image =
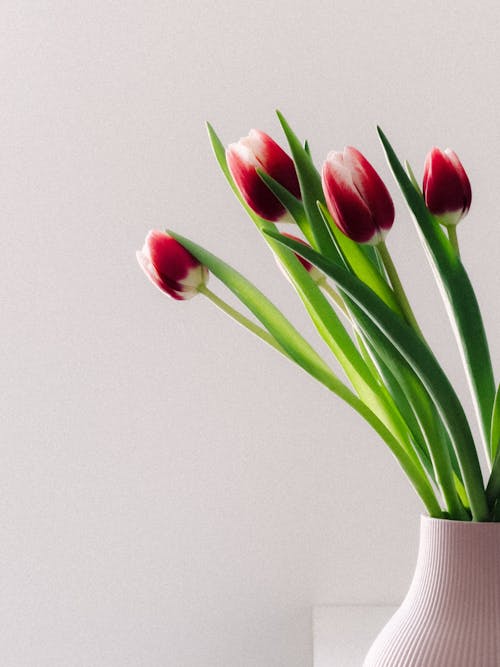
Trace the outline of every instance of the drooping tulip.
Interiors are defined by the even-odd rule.
[[[448,148],[444,152],[435,146],[428,154],[425,161],[423,180],[423,192],[427,207],[438,219],[443,225],[456,225],[469,211],[472,196],[470,182],[466,173],[456,153]]]
[[[252,129],[246,137],[241,138],[238,142],[230,144],[226,151],[227,164],[234,180],[248,206],[261,217],[272,222],[278,221],[286,217],[286,209],[262,180],[255,169],[259,169],[267,173],[296,197],[301,198],[300,188],[294,164],[292,160],[273,139],[262,131]]]
[[[200,287],[208,282],[208,270],[176,240],[163,231],[151,230],[147,236],[142,250],[136,253],[139,264],[151,281],[161,290],[171,297],[177,300],[187,300],[196,295]]]
[[[323,190],[329,211],[334,221],[342,232],[351,239],[359,243],[377,245],[383,240],[393,224],[395,213],[392,199],[385,185],[373,167],[359,151],[352,147],[346,147],[343,152],[330,151],[323,166],[322,175]]]

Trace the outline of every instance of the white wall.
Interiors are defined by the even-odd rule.
[[[426,152],[433,144],[456,148],[473,183],[473,207],[461,230],[464,257],[483,305],[497,367],[500,361],[498,298],[500,94],[498,84],[500,10],[496,2],[365,1],[256,2],[145,1],[15,1],[2,3],[0,53],[2,66],[0,142],[2,221],[2,378],[0,654],[5,667],[303,667],[311,663],[310,610],[314,603],[393,603],[405,592],[414,562],[420,505],[400,471],[375,435],[345,406],[200,299],[176,304],[151,288],[136,265],[134,254],[150,227],[172,227],[237,265],[286,310],[305,332],[311,332],[298,302],[219,173],[206,138],[204,120],[210,119],[228,143],[256,126],[283,140],[273,109],[280,107],[301,136],[307,136],[319,163],[330,149],[353,143],[365,153],[389,182],[400,216],[388,240],[425,330],[464,396],[466,389],[446,319],[410,221],[390,177],[373,128],[377,121],[419,172]]]

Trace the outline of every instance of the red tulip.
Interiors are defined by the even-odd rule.
[[[438,148],[434,147],[427,155],[424,167],[423,186],[423,192],[428,209],[437,216],[442,224],[449,225],[456,225],[467,213],[470,207],[472,194],[469,179],[456,153],[449,149],[442,151]]]
[[[230,144],[226,151],[228,166],[235,182],[248,206],[261,217],[267,220],[275,222],[283,218],[286,214],[286,209],[259,176],[256,170],[258,168],[265,172],[290,191],[295,197],[300,198],[300,188],[293,161],[270,136],[256,129],[252,129],[247,137],[242,138],[236,143]]]
[[[308,272],[315,281],[317,282],[324,277],[324,274],[316,267],[307,260],[298,254],[294,253],[296,257],[302,265]],[[286,233],[282,235],[301,243],[306,246],[310,247],[304,240],[296,236]]]
[[[330,152],[323,166],[322,175],[323,189],[330,214],[341,231],[351,239],[359,243],[376,245],[382,241],[393,224],[395,212],[391,197],[386,187],[373,167],[359,151],[352,147],[346,147],[343,152]]]
[[[199,262],[177,241],[164,232],[152,229],[147,236],[142,250],[135,253],[141,267],[153,283],[160,289],[171,297],[177,300],[184,300],[189,299],[196,295],[200,286],[206,284],[208,277],[208,269]]]

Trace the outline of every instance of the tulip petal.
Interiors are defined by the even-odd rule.
[[[448,147],[445,152],[459,177],[462,185],[464,197],[464,205],[463,210],[465,215],[468,211],[470,207],[472,198],[472,194],[470,182],[466,172],[456,153]]]
[[[151,230],[148,234],[143,248],[137,255],[139,263],[152,282],[160,289],[177,300],[186,300],[197,294],[199,286],[207,282],[208,274],[206,267],[202,266],[197,260],[174,239],[164,232],[157,230]]]
[[[346,147],[344,151],[344,164],[350,169],[353,183],[360,193],[372,215],[374,223],[380,230],[389,230],[392,226],[395,215],[394,204],[386,186],[376,171],[360,151],[353,147]]]
[[[293,161],[290,157],[270,136],[259,130],[251,129],[248,136],[244,141],[246,145],[250,146],[260,165],[264,171],[286,188],[298,199],[301,197],[301,192]]]
[[[256,169],[261,165],[249,147],[240,143],[229,144],[226,154],[227,163],[232,176],[248,206],[261,217],[270,221],[277,221],[285,214],[285,208],[270,190],[258,175]]]
[[[138,262],[145,274],[154,285],[173,299],[178,300],[183,300],[190,297],[185,297],[169,287],[161,278],[156,271],[149,258],[143,251],[137,251],[136,255]]]
[[[241,138],[238,142],[230,144],[226,151],[226,159],[231,174],[248,206],[261,217],[266,220],[274,222],[282,218],[286,212],[285,208],[281,202],[269,189],[255,171],[259,169],[265,172],[291,193],[295,198],[300,199],[301,195],[299,184],[293,161],[271,137],[259,130],[252,129],[246,137]]]
[[[359,243],[371,242],[377,235],[378,230],[375,225],[367,205],[354,185],[350,170],[344,164],[343,157],[339,153],[331,152],[324,163],[322,175],[323,188],[328,208],[335,222],[344,234],[353,240]]]
[[[427,156],[424,168],[423,190],[427,207],[435,216],[446,217],[444,221],[447,224],[456,224],[470,208],[471,190],[468,178],[456,155],[449,149],[444,152],[438,148],[434,147]],[[461,168],[457,169],[457,162]]]

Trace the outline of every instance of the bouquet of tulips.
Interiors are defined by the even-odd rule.
[[[342,380],[278,309],[262,292],[232,267],[202,247],[172,231],[150,231],[138,259],[148,278],[167,295],[181,301],[202,293],[227,314],[301,368],[358,411],[390,448],[432,517],[469,521],[494,521],[500,519],[500,399],[495,387],[490,355],[477,300],[460,257],[456,226],[467,213],[471,203],[471,187],[465,171],[455,152],[433,148],[426,158],[422,188],[408,163],[403,166],[384,133],[378,129],[383,150],[415,222],[449,314],[467,374],[489,467],[489,478],[485,485],[471,428],[459,398],[420,329],[384,240],[396,217],[391,195],[373,167],[359,151],[351,147],[328,155],[320,173],[314,165],[307,141],[302,143],[279,111],[278,116],[289,146],[291,157],[269,136],[257,130],[225,148],[211,126],[207,126],[214,153],[227,181],[261,234],[302,301],[316,329],[346,374]],[[228,287],[255,318],[250,318],[207,288],[209,272]],[[278,223],[294,223],[301,237],[279,231]]]

